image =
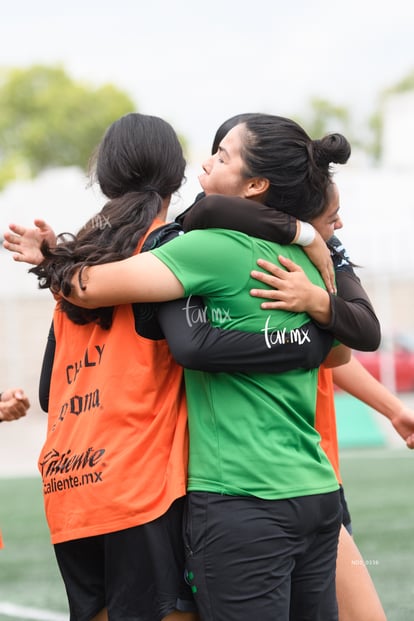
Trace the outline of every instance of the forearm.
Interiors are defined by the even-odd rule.
[[[252,236],[283,244],[293,243],[300,233],[300,226],[295,218],[281,211],[276,210],[260,203],[245,198],[215,195],[210,195],[197,202],[185,216],[183,220],[183,230],[186,232],[197,229],[218,228],[236,230]]]
[[[85,268],[82,272],[81,281],[77,272],[72,280],[72,290],[70,294],[65,296],[69,301],[81,307],[92,308],[138,302],[148,302],[165,301],[180,298],[184,293],[182,285],[165,264],[150,252],[146,252],[123,260],[102,265],[97,265]]]
[[[338,292],[337,296],[330,294],[331,317],[328,323],[317,320],[322,327],[332,332],[339,341],[350,348],[363,351],[374,351],[379,347],[381,336],[380,324],[369,299],[356,276],[350,272],[338,271],[336,275]]]
[[[158,314],[158,319],[173,355],[177,362],[187,368],[212,372],[277,373],[288,371],[297,368],[315,368],[319,366],[332,346],[332,337],[327,332],[320,330],[311,322],[292,332],[292,338],[281,341],[271,342],[262,334],[251,333],[235,330],[225,330],[213,327],[205,318],[205,309],[201,299],[194,297],[187,300],[179,300],[161,305]]]
[[[403,406],[401,400],[370,374],[356,358],[352,357],[346,365],[339,367],[333,369],[333,378],[336,385],[391,420],[394,416]]]
[[[407,407],[403,402],[370,374],[356,358],[351,358],[351,361],[346,365],[333,370],[333,378],[335,383],[341,388],[387,418],[391,423],[395,431],[405,442],[408,448],[414,449],[414,412]]]

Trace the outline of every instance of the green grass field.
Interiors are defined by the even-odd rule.
[[[414,501],[411,494],[414,477],[414,453],[404,449],[371,449],[367,450],[343,450],[341,459],[344,484],[353,519],[354,535],[375,583],[388,616],[388,621],[412,621],[414,617]],[[35,478],[21,479],[0,479],[0,522],[6,546],[0,553],[0,621],[29,621],[34,618],[43,621],[60,621],[67,618],[66,598],[56,565],[43,512],[40,481]]]
[[[355,539],[368,566],[386,612],[389,621],[412,621],[414,617],[414,499],[412,495],[414,476],[414,454],[406,448],[400,449],[371,449],[363,451],[350,450],[341,452],[341,461],[344,486],[352,517]]]

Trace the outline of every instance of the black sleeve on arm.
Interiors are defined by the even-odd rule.
[[[284,336],[281,330],[277,336],[274,332],[268,335],[232,330],[225,330],[213,327],[205,318],[205,308],[200,297],[190,297],[190,304],[186,298],[161,304],[158,311],[158,320],[166,338],[171,352],[177,362],[186,368],[211,372],[278,373],[298,368],[315,368],[319,366],[333,345],[333,336],[327,331],[318,329],[312,321],[298,329],[287,332]]]
[[[350,348],[362,351],[375,351],[379,346],[381,338],[381,329],[380,324],[368,296],[355,273],[351,270],[337,270],[336,274],[337,296],[330,294],[331,306],[331,320],[328,325],[320,326],[332,333],[342,343]]]
[[[39,385],[39,399],[40,405],[43,411],[48,412],[50,384],[55,352],[56,343],[55,339],[53,322],[52,322],[48,336],[47,342],[43,359]]]
[[[183,219],[183,227],[184,233],[195,229],[218,228],[236,230],[251,236],[282,244],[291,244],[296,235],[296,219],[290,215],[249,199],[218,195],[211,195],[196,202]]]
[[[327,242],[334,264],[337,288],[337,297],[330,294],[331,306],[331,320],[328,325],[320,326],[332,332],[339,341],[350,348],[362,351],[375,351],[379,347],[381,339],[381,329],[380,324],[369,298],[353,268],[354,264],[350,260],[348,253],[340,240],[334,235]]]

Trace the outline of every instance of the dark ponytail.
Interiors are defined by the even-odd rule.
[[[89,220],[75,236],[59,236],[57,248],[50,249],[45,244],[42,248],[45,258],[40,265],[30,270],[38,276],[40,288],[49,288],[56,293],[61,290],[64,295],[70,294],[72,276],[77,269],[123,259],[132,255],[154,219],[162,208],[162,200],[178,190],[183,180],[186,165],[181,146],[172,127],[160,118],[134,113],[122,117],[109,127],[91,160],[91,180],[97,180],[102,191],[109,199],[100,212]],[[79,324],[95,322],[105,328],[110,328],[113,309],[82,309],[62,299],[61,307],[71,320]]]

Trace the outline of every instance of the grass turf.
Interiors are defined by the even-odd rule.
[[[12,478],[10,479],[0,479],[0,524],[5,546],[0,552],[0,602],[9,602],[16,605],[62,612],[67,612],[66,594],[59,574],[44,515],[40,478]],[[0,614],[1,621],[8,621],[9,617]]]
[[[345,492],[351,513],[355,540],[366,562],[379,594],[389,621],[412,621],[414,617],[414,565],[412,560],[414,552],[413,526],[414,522],[414,502],[411,494],[414,477],[414,454],[407,449],[371,449],[363,451],[341,451],[341,468]]]
[[[389,621],[412,621],[414,617],[414,540],[412,536],[414,520],[414,503],[411,494],[411,486],[414,479],[414,455],[406,449],[373,449],[366,450],[343,450],[341,454],[342,472],[345,490],[352,516],[355,539],[367,564],[384,606]],[[0,522],[6,546],[0,553],[0,602],[10,602],[16,605],[62,612],[67,612],[66,597],[54,556],[44,515],[40,481],[36,478],[20,479],[0,479]],[[0,614],[1,621],[16,621],[16,617],[10,617]]]

